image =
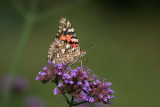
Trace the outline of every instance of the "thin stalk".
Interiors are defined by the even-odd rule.
[[[4,94],[4,98],[3,107],[8,107],[9,102],[11,94],[11,86],[14,79],[13,75],[16,74],[16,73],[19,69],[21,65],[21,61],[23,57],[24,52],[27,42],[29,38],[29,36],[33,26],[33,20],[31,20],[32,18],[31,19],[29,15],[28,18],[26,18],[24,26],[22,33],[22,35],[19,41],[16,52],[15,51],[15,56],[13,60],[13,64],[12,64],[10,72],[11,76],[8,86],[9,86],[5,93]]]
[[[62,95],[65,97],[65,98],[68,104],[70,105],[70,101],[69,100],[65,94]],[[55,82],[57,86],[58,86],[58,82]],[[59,90],[62,90],[60,89],[62,88],[58,87]]]
[[[77,103],[71,105],[76,106],[77,106],[84,103],[87,103],[89,101],[82,101],[84,102],[81,102]]]
[[[28,11],[27,15],[24,16],[24,26],[22,30],[20,39],[16,49],[15,54],[13,59],[13,63],[10,70],[10,74],[11,76],[9,81],[8,82],[8,87],[5,93],[4,94],[3,103],[2,107],[8,107],[9,105],[9,103],[11,95],[11,87],[14,79],[14,75],[16,75],[16,71],[17,73],[21,65],[21,63],[25,49],[26,46],[30,35],[32,29],[35,21],[35,16],[34,18],[33,13],[35,10],[36,9],[32,8]],[[32,5],[31,7],[33,7]]]
[[[72,96],[71,102],[69,106],[70,107],[72,107],[74,99],[74,96]]]

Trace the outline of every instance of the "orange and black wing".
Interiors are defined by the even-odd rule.
[[[56,37],[57,39],[62,40],[66,42],[70,45],[76,48],[79,42],[78,41],[78,37],[77,39],[76,34],[74,30],[74,29],[69,21],[65,18],[61,18],[61,20],[59,22],[59,30]]]

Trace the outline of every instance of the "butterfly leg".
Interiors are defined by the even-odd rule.
[[[70,67],[70,65],[67,66],[69,67],[68,70],[66,71],[68,74]]]
[[[69,66],[67,73],[68,73],[70,69],[72,64],[67,65]]]
[[[81,64],[81,70],[82,68],[82,60],[79,60]]]

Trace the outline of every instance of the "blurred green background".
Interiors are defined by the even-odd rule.
[[[88,63],[85,64],[94,73],[102,78],[105,78],[112,83],[111,89],[115,90],[115,98],[113,101],[113,107],[160,107],[159,99],[160,93],[159,94],[160,86],[159,84],[160,80],[160,2],[157,0],[85,0],[52,0],[47,1],[43,0],[0,0],[0,59],[0,71],[1,81],[0,104],[6,104],[10,107],[69,107],[61,95],[54,96],[52,91],[55,86],[53,83],[41,84],[38,80],[36,83],[35,78],[38,72],[47,64],[47,59],[48,49],[51,43],[53,42],[58,30],[58,23],[61,17],[67,18],[73,26],[79,39],[82,49],[87,49],[93,41],[96,46],[93,48],[88,50],[84,58],[84,59],[88,58]],[[6,81],[3,79],[5,75],[10,75],[10,77],[17,77],[25,78],[27,82],[22,83],[22,87],[27,86],[22,92],[7,91],[8,88],[3,87]],[[28,99],[34,99],[41,103],[40,106],[27,106]]]

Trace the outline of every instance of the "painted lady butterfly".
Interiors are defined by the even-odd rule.
[[[72,64],[76,62],[86,54],[86,51],[84,51],[80,50],[80,46],[78,41],[78,37],[77,39],[74,29],[69,21],[65,18],[61,18],[61,20],[59,22],[59,30],[56,37],[54,42],[51,44],[48,52],[48,61],[51,62],[59,63]]]

